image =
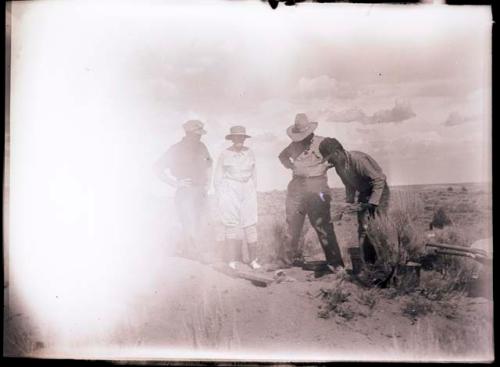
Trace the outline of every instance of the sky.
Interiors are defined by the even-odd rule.
[[[150,180],[150,189],[159,194],[172,193],[151,173],[150,166],[171,145],[182,137],[182,123],[191,118],[202,119],[208,132],[204,140],[215,160],[228,143],[223,138],[233,124],[244,124],[252,138],[247,143],[256,152],[259,175],[258,190],[284,189],[291,175],[279,163],[277,155],[290,141],[285,132],[297,113],[303,112],[320,124],[316,134],[338,138],[348,150],[361,150],[373,156],[381,165],[393,185],[408,184],[489,181],[491,17],[489,7],[451,7],[436,5],[405,6],[302,3],[295,7],[280,7],[274,11],[264,3],[256,1],[158,1],[140,2],[60,2],[38,1],[13,4],[12,93],[12,123],[15,129],[30,126],[30,133],[19,135],[19,139],[44,140],[44,147],[39,159],[56,163],[58,152],[65,151],[65,157],[99,174],[110,169],[125,170]],[[332,171],[330,178],[332,186],[339,186],[340,182]]]
[[[20,288],[46,331],[54,332],[62,342],[79,330],[80,335],[110,326],[124,311],[111,308],[110,297],[125,304],[147,281],[130,269],[143,269],[155,252],[151,248],[168,231],[168,212],[161,212],[164,202],[174,191],[154,176],[152,166],[168,147],[183,137],[182,124],[193,117],[202,120],[208,133],[203,139],[215,160],[228,145],[224,138],[232,125],[245,125],[251,138],[247,142],[256,155],[259,191],[284,190],[292,174],[281,166],[276,156],[291,142],[285,132],[299,112],[320,123],[315,133],[339,139],[347,150],[358,150],[368,153],[382,166],[390,185],[491,181],[491,15],[489,7],[450,7],[438,5],[400,6],[302,3],[294,7],[280,6],[275,11],[262,1],[39,1],[11,2],[10,157],[9,263]],[[342,187],[334,172],[328,173],[331,187]],[[106,327],[102,325],[102,314],[108,319]],[[64,302],[54,296],[67,294]]]

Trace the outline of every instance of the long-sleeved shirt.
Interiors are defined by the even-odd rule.
[[[212,165],[212,159],[204,143],[200,141],[184,138],[169,148],[156,163],[156,168],[159,172],[169,168],[172,175],[178,179],[191,179],[194,185],[206,185],[209,180],[209,170]]]
[[[220,185],[221,180],[225,178],[242,182],[248,182],[251,178],[256,185],[256,169],[254,153],[251,149],[247,148],[240,151],[239,152],[228,149],[224,150],[219,157],[214,175],[214,184],[216,188]]]
[[[357,151],[346,151],[347,158],[344,166],[335,166],[335,169],[345,186],[346,190],[346,201],[353,204],[356,192],[365,197],[369,197],[368,202],[375,205],[379,205],[383,190],[386,185],[386,177],[381,168],[374,159],[367,154]]]
[[[323,158],[319,150],[319,145],[324,138],[319,136],[314,135],[308,149],[300,142],[292,142],[279,154],[279,158],[282,164],[287,168],[292,169],[294,176],[301,177],[314,177],[325,176],[328,168],[328,162],[322,162]]]

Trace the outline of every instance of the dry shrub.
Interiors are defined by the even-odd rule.
[[[424,251],[425,239],[423,234],[417,229],[416,222],[423,214],[423,205],[421,201],[415,193],[400,192],[393,196],[391,203],[391,209],[389,215],[395,226],[396,230],[399,248],[401,252],[401,261],[404,263],[409,260],[414,259],[421,255]]]
[[[436,229],[433,231],[434,237],[433,236],[434,241],[438,243],[442,243],[459,246],[470,247],[470,242],[467,234],[462,228],[455,226],[448,226],[441,229]]]
[[[425,239],[423,235],[417,228],[415,222],[423,212],[423,206],[421,202],[414,193],[402,192],[396,192],[391,199],[389,215],[377,215],[370,220],[366,234],[376,249],[379,262],[383,264],[405,263],[409,260],[418,258],[424,252]]]
[[[449,255],[442,255],[441,271],[445,276],[448,281],[455,285],[455,288],[465,288],[477,272],[480,265],[475,260],[465,257]],[[467,233],[462,228],[454,226],[449,226],[439,230],[434,230],[434,242],[466,247],[470,247],[471,244]]]
[[[393,221],[386,215],[377,215],[370,220],[367,231],[367,235],[370,241],[375,248],[377,255],[377,260],[382,263],[387,264],[394,264],[399,262],[399,255],[397,236],[397,230]]]
[[[347,320],[351,320],[355,315],[355,313],[347,303],[351,294],[351,293],[345,290],[340,286],[333,289],[327,289],[321,288],[319,295],[325,303],[323,309],[318,312],[318,317],[327,319],[333,315],[337,315]]]
[[[366,306],[371,310],[374,308],[378,301],[381,297],[381,292],[378,288],[374,288],[369,290],[361,292],[357,297],[357,301],[361,304]]]
[[[453,224],[452,220],[451,220],[443,207],[439,207],[433,214],[433,218],[430,224],[430,229],[439,228],[441,229],[445,227]]]

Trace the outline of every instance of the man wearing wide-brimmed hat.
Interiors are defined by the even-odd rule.
[[[292,170],[292,179],[288,185],[287,191],[286,204],[287,238],[282,256],[282,260],[291,265],[299,265],[303,262],[302,255],[298,248],[305,217],[308,216],[311,224],[315,230],[330,268],[335,268],[344,266],[331,218],[330,209],[331,194],[327,179],[328,162],[324,162],[319,151],[319,145],[324,138],[313,134],[319,123],[310,121],[305,113],[298,113],[295,119],[295,123],[287,129],[287,134],[292,141],[279,155],[280,162],[288,169]]]
[[[200,138],[206,133],[203,123],[198,120],[189,120],[183,124],[185,135],[183,139],[169,148],[155,164],[155,170],[160,179],[176,189],[175,199],[176,209],[183,228],[185,243],[183,248],[179,251],[181,255],[195,259],[200,259],[200,247],[201,235],[204,225],[204,212],[207,202],[207,194],[212,164],[212,159],[206,147]]]
[[[214,185],[217,195],[221,220],[225,229],[225,255],[230,267],[236,269],[239,263],[243,261],[242,251],[243,239],[245,239],[248,247],[249,259],[249,264],[254,270],[261,267],[257,259],[257,203],[256,180],[256,167],[254,154],[252,150],[243,144],[249,137],[244,126],[231,126],[229,134],[224,138],[231,141],[232,145],[223,151],[218,159],[214,177]]]

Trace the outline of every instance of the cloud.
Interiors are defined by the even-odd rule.
[[[325,120],[329,122],[342,122],[346,123],[351,122],[356,122],[356,121],[360,122],[364,121],[367,117],[365,113],[358,107],[353,107],[355,108],[348,109],[341,111],[331,111],[327,113]]]
[[[394,123],[399,123],[416,116],[409,103],[396,100],[394,108],[376,111],[372,116],[367,116],[364,111],[357,107],[340,111],[328,111],[324,120],[331,122],[342,122],[346,123],[351,122],[359,122],[365,124]]]
[[[277,141],[278,139],[277,135],[276,135],[273,133],[269,132],[265,132],[255,135],[253,138],[254,141],[261,143],[269,143]]]
[[[444,123],[445,126],[454,126],[469,123],[475,120],[474,116],[466,116],[456,111],[452,111]]]
[[[401,122],[416,116],[408,102],[395,101],[395,105],[392,109],[380,110],[376,112],[370,117],[363,121],[365,123],[385,123],[394,122],[396,123]]]
[[[300,78],[297,88],[297,94],[303,97],[315,99],[330,98],[334,97],[344,99],[352,99],[358,97],[358,90],[351,83],[339,82],[337,80],[326,75],[322,75],[314,78]]]

